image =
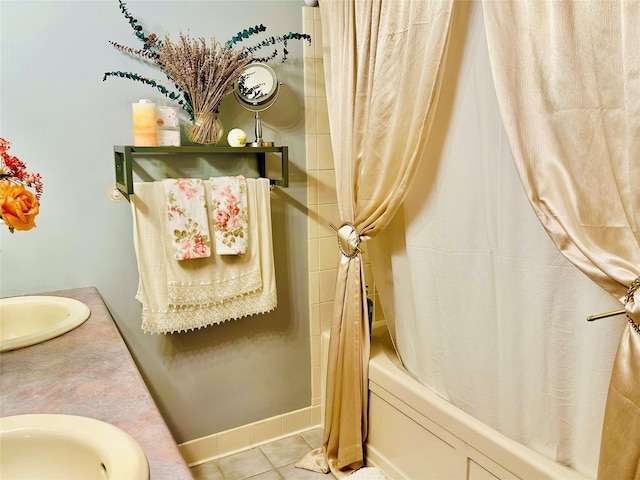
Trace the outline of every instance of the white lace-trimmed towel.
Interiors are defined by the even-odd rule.
[[[134,187],[136,194],[131,197],[134,228],[134,243],[140,276],[136,297],[142,304],[142,330],[147,333],[168,333],[191,330],[251,315],[269,312],[277,306],[277,296],[273,258],[269,181],[265,179],[247,179],[247,209],[249,217],[249,230],[247,254],[240,256],[221,256],[213,254],[209,257],[182,262],[176,261],[170,254],[170,243],[163,233],[164,206],[164,191],[161,182],[136,183]],[[179,304],[169,301],[169,290],[175,294],[180,291],[187,297],[205,300],[184,301]],[[259,286],[239,288],[247,280],[254,285],[256,271],[259,276]],[[210,189],[205,180],[205,196],[208,202]],[[210,210],[208,223],[212,223]],[[169,278],[174,282],[170,289]],[[234,291],[230,286],[239,287]],[[189,291],[197,292],[190,296]]]
[[[247,183],[245,177],[241,176],[221,177],[210,178],[211,186],[211,201],[210,205],[213,213],[213,224],[216,255],[242,255],[246,252],[248,223],[247,208]]]
[[[177,179],[164,179],[163,184],[166,197],[166,208],[168,223],[167,234],[171,238],[174,254],[176,260],[184,260],[209,257],[211,253],[208,219],[207,215],[204,185],[202,179],[184,178]]]

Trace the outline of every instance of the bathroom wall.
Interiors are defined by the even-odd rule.
[[[284,64],[272,64],[284,85],[277,105],[263,116],[264,138],[289,146],[291,187],[272,192],[272,203],[279,306],[275,312],[231,322],[193,332],[162,336],[143,334],[140,329],[140,304],[134,299],[138,278],[133,247],[130,203],[113,201],[107,196],[114,181],[113,144],[131,144],[131,103],[140,98],[162,99],[161,95],[144,85],[121,79],[102,80],[104,71],[119,70],[147,73],[143,65],[109,46],[109,39],[134,47],[140,46],[114,0],[102,1],[1,1],[0,6],[0,135],[13,143],[11,152],[44,177],[44,193],[36,229],[12,234],[0,227],[0,296],[4,297],[93,285],[101,292],[176,440],[180,443],[311,406],[307,200],[302,42],[289,43],[290,59]],[[180,31],[224,41],[243,28],[263,23],[271,34],[302,31],[302,1],[201,1],[128,1],[127,8],[147,30],[176,38]],[[253,117],[227,96],[220,110],[226,130],[237,126],[253,132]]]

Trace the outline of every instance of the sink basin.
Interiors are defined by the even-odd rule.
[[[146,456],[135,440],[125,432],[111,424],[87,417],[71,415],[47,414],[28,414],[0,418],[0,477],[4,480],[32,479],[47,480],[59,479],[72,480],[149,480],[149,470]]]
[[[87,320],[90,314],[89,308],[81,302],[70,298],[50,296],[23,296],[0,299],[0,352],[12,350],[40,343],[63,334],[75,328]]]

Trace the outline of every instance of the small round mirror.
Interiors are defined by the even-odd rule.
[[[280,91],[281,82],[278,82],[276,75],[272,68],[263,63],[253,63],[245,67],[239,78],[235,83],[234,88],[234,94],[236,99],[244,109],[255,112],[255,133],[256,137],[255,141],[247,145],[258,147],[263,146],[273,146],[273,142],[264,142],[262,138],[262,131],[260,113],[273,105],[277,99]]]

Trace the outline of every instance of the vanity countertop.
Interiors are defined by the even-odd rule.
[[[170,432],[145,385],[140,374],[99,293],[93,286],[44,294],[74,298],[88,305],[91,311],[89,319],[77,328],[61,336],[33,346],[0,354],[0,416],[6,416],[33,413],[49,413],[78,415],[95,418],[113,424],[125,431],[139,443],[146,455],[149,463],[151,480],[170,480],[193,479]]]

